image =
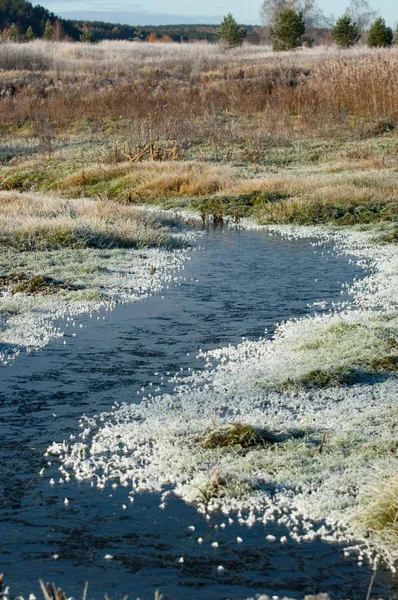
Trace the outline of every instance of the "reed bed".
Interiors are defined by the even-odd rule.
[[[145,121],[154,136],[178,138],[185,141],[193,136],[214,137],[215,127],[224,143],[245,144],[259,127],[264,135],[270,132],[271,138],[289,134],[333,136],[344,127],[365,136],[369,121],[381,129],[394,129],[398,116],[398,48],[371,50],[363,48],[341,51],[327,47],[284,53],[272,53],[268,47],[245,47],[228,51],[211,44],[176,45],[155,45],[133,42],[103,42],[97,45],[36,42],[28,45],[2,44],[0,83],[0,124],[9,126],[49,120],[59,129],[68,128],[71,123],[84,119],[100,122],[121,119],[133,121],[136,128]],[[252,128],[248,116],[261,117]]]

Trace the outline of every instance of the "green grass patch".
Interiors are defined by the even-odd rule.
[[[302,342],[296,347],[297,357],[297,362],[302,365],[298,373],[290,376],[280,382],[270,386],[282,391],[294,392],[301,389],[305,390],[351,386],[373,378],[380,378],[398,370],[398,332],[395,323],[388,323],[378,324],[377,321],[369,326],[358,323],[341,323],[327,327],[319,333]],[[307,365],[313,367],[305,369]]]
[[[23,293],[31,295],[41,294],[46,295],[58,293],[61,290],[76,290],[80,288],[72,284],[64,282],[45,275],[29,275],[24,272],[18,272],[16,273],[11,273],[4,277],[0,277],[0,287],[4,287],[8,288],[11,294]]]
[[[148,236],[148,240],[140,239],[139,233],[135,236],[123,235],[116,232],[96,231],[89,228],[75,228],[67,226],[61,227],[41,227],[34,229],[29,228],[0,235],[0,246],[5,246],[21,251],[33,252],[66,249],[77,249],[92,248],[101,249],[124,248],[136,248],[152,246],[178,247],[178,242],[159,230],[158,235]]]
[[[339,200],[334,202],[332,198],[325,203],[324,199],[308,196],[304,198],[290,198],[279,202],[264,204],[256,214],[259,224],[291,224],[308,225],[331,224],[339,226],[347,226],[377,223],[381,221],[396,221],[398,217],[398,201],[359,201],[351,200],[348,195],[345,201]]]
[[[296,391],[300,389],[308,390],[313,389],[320,388],[339,387],[353,385],[362,382],[366,374],[359,370],[353,369],[344,370],[341,366],[340,368],[328,370],[322,369],[315,369],[305,374],[297,379],[291,379],[289,378],[282,382],[278,387],[281,391]]]
[[[243,218],[252,216],[254,210],[266,204],[270,203],[279,202],[287,197],[287,194],[280,192],[267,192],[256,190],[249,193],[227,196],[218,195],[190,201],[189,207],[199,212],[203,222],[211,220],[215,223],[222,223],[227,216],[237,223]]]
[[[248,425],[239,423],[232,423],[226,427],[217,428],[213,426],[206,431],[199,441],[202,448],[207,449],[228,448],[233,447],[250,448],[258,446],[263,446],[268,443],[271,443],[271,435],[265,431],[257,431]]]

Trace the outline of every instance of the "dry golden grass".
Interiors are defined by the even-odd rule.
[[[398,48],[373,50],[361,48],[340,52],[325,47],[297,52],[273,53],[266,47],[247,46],[225,53],[216,45],[141,44],[132,42],[106,42],[93,46],[61,43],[47,44],[38,42],[28,45],[2,44],[2,92],[0,103],[0,123],[4,124],[51,120],[57,129],[65,129],[75,120],[88,119],[98,123],[106,119],[116,120],[121,117],[134,121],[134,128],[138,129],[145,124],[155,137],[186,139],[192,134],[213,138],[218,128],[221,139],[247,142],[258,133],[258,123],[253,127],[243,117],[260,114],[262,134],[270,133],[268,141],[274,136],[298,134],[331,136],[344,125],[360,135],[368,135],[369,120],[382,130],[398,121]],[[223,123],[224,118],[235,123],[234,131]],[[30,75],[31,70],[38,74],[34,79]]]
[[[195,162],[148,162],[132,164],[130,161],[115,165],[96,165],[68,176],[63,180],[61,188],[68,189],[80,188],[86,184],[112,180],[121,177],[126,177],[131,194],[138,199],[186,195],[184,196],[199,196],[216,192],[223,189],[229,184],[237,179],[235,171],[226,165],[221,166]]]
[[[278,196],[261,202],[243,199],[244,209],[252,210],[261,223],[288,222],[337,222],[347,224],[396,219],[397,195],[396,169],[398,148],[394,129],[398,123],[398,48],[375,50],[357,48],[342,52],[327,48],[273,54],[268,48],[245,46],[227,53],[215,45],[156,45],[124,42],[89,45],[36,43],[27,45],[3,44],[5,70],[1,73],[0,128],[28,137],[35,134],[42,155],[30,160],[15,158],[0,174],[0,189],[8,190],[56,192],[63,196],[118,200],[123,203],[175,199],[237,196],[259,192]],[[176,147],[178,161],[129,163],[133,149],[145,147],[150,141],[162,148]],[[85,135],[85,145],[73,145]],[[240,211],[239,197],[233,210]],[[299,175],[299,165],[307,166]]]
[[[242,180],[236,185],[229,188],[228,192],[232,194],[241,194],[248,193],[258,190],[271,193],[278,192],[294,196],[311,194],[333,201],[350,197],[367,199],[371,196],[374,200],[398,199],[398,176],[396,170],[388,170],[374,171],[355,171],[314,174],[309,173],[298,175],[293,172],[274,175],[266,177]]]
[[[35,158],[20,163],[16,166],[6,168],[0,176],[0,185],[4,190],[20,189],[25,190],[34,187],[39,190],[42,184],[44,191],[50,187],[64,195],[72,197],[87,196],[105,199],[110,198],[123,202],[174,197],[200,197],[224,190],[239,181],[237,170],[227,165],[214,165],[198,162],[149,162],[137,163],[125,162],[114,165],[104,164],[94,164],[65,176],[52,170],[50,175],[46,169],[49,163],[41,158]]]
[[[182,196],[191,197],[200,197],[210,194],[214,194],[224,189],[237,179],[236,172],[230,167],[226,165],[222,166],[213,166],[208,164],[194,163],[173,163],[165,164],[164,162],[161,166],[144,167],[138,171],[143,180],[133,189],[133,195],[139,199]],[[136,173],[132,173],[130,176],[134,183]]]
[[[170,238],[166,230],[162,228],[152,219],[129,206],[103,201],[95,201],[87,199],[67,200],[55,197],[35,194],[21,194],[2,192],[0,196],[0,245],[13,247],[22,250],[45,250],[66,247],[76,248],[89,247],[107,248],[116,247],[136,247],[170,245]]]
[[[398,478],[394,464],[386,469],[385,473],[380,473],[376,476],[376,480],[369,492],[367,496],[361,504],[361,508],[358,512],[356,520],[362,530],[368,531],[372,537],[378,542],[382,542],[384,548],[387,552],[391,550],[391,555],[396,556],[396,547],[398,540]]]
[[[43,191],[51,189],[63,196],[76,198],[85,197],[107,200],[116,200],[122,204],[149,202],[162,204],[162,200],[169,200],[166,204],[171,206],[178,201],[178,206],[193,207],[210,213],[218,207],[220,215],[226,210],[241,212],[241,201],[247,207],[241,216],[252,213],[262,223],[299,223],[306,224],[332,222],[340,224],[368,223],[386,220],[393,221],[398,218],[398,173],[393,169],[355,170],[351,163],[352,170],[328,169],[318,173],[307,170],[301,173],[291,170],[256,178],[249,171],[228,165],[197,162],[157,162],[105,164],[98,164],[64,175],[57,168],[57,163],[36,158],[5,169],[0,177],[0,185],[7,190],[24,190],[32,188]],[[195,198],[204,200],[213,198],[207,206],[194,204]],[[51,171],[45,171],[49,165]]]

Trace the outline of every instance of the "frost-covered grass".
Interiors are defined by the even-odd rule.
[[[43,347],[51,338],[64,336],[65,326],[55,325],[56,321],[64,317],[73,322],[75,317],[80,314],[114,306],[118,302],[127,302],[147,297],[172,278],[173,271],[180,268],[188,253],[183,249],[189,241],[189,234],[173,233],[157,221],[154,215],[147,215],[129,206],[85,199],[65,200],[58,197],[35,194],[18,194],[14,192],[2,192],[0,196],[0,216],[1,222],[0,249],[0,362],[6,362],[23,348],[30,349]]]
[[[274,227],[276,231],[292,237],[315,236],[334,240],[339,251],[354,254],[369,267],[369,275],[352,285],[353,303],[338,311],[281,323],[272,340],[246,341],[236,347],[221,348],[204,354],[206,369],[175,379],[176,387],[173,394],[143,398],[139,404],[121,405],[103,417],[82,416],[79,442],[54,443],[47,451],[60,457],[62,478],[88,480],[101,489],[111,482],[125,487],[131,497],[140,492],[160,491],[165,501],[170,489],[185,500],[196,505],[201,512],[224,511],[247,511],[239,520],[249,526],[257,520],[276,520],[289,528],[291,538],[300,541],[321,537],[328,540],[359,541],[370,557],[375,549],[394,569],[398,558],[398,547],[384,529],[370,526],[371,518],[362,516],[364,507],[374,506],[373,518],[383,510],[389,532],[395,527],[388,512],[377,503],[369,503],[370,485],[382,474],[393,491],[397,479],[390,476],[396,466],[398,442],[398,380],[395,368],[397,355],[398,254],[396,247],[375,244],[371,233],[323,229]],[[211,431],[228,432],[235,422],[247,432],[267,431],[267,444],[203,444]],[[313,381],[308,385],[303,385],[315,371],[330,374],[360,374],[356,380]],[[385,357],[392,358],[387,369]],[[295,382],[294,386],[286,386],[286,381]]]
[[[380,538],[384,544],[391,548],[395,548],[398,543],[398,480],[395,461],[391,461],[390,468],[377,473],[369,486],[366,500],[358,513],[358,520],[364,528],[369,530]],[[394,454],[397,450],[396,444],[391,444],[388,449],[390,453]]]
[[[8,192],[0,192],[0,246],[14,248],[20,251],[42,251],[69,248],[73,249],[90,248],[108,249],[117,247],[138,248],[161,246],[177,246],[177,241],[166,229],[161,227],[155,220],[129,206],[101,200],[92,200],[81,198],[75,200],[29,193],[23,194]]]

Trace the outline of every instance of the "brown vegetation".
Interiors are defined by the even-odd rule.
[[[103,123],[104,119],[127,119],[136,131],[145,124],[155,138],[171,138],[181,140],[194,137],[218,139],[226,143],[243,144],[261,131],[262,142],[266,144],[287,134],[332,136],[346,127],[362,137],[394,128],[398,118],[398,50],[354,50],[337,53],[326,48],[295,53],[273,54],[263,47],[244,47],[225,54],[217,47],[201,44],[186,46],[167,44],[150,44],[106,42],[93,46],[80,46],[58,43],[50,45],[36,42],[30,45],[2,44],[2,72],[0,76],[0,123],[4,125],[23,125],[27,121],[50,120],[60,132],[78,120],[91,120],[91,125]]]
[[[28,45],[2,44],[3,70],[0,74],[0,128],[7,142],[0,146],[0,161],[7,163],[0,174],[0,189],[42,192],[77,198],[81,196],[124,203],[163,201],[164,207],[187,206],[199,210],[203,218],[221,223],[226,215],[235,221],[254,214],[260,223],[311,223],[330,222],[341,225],[397,220],[397,189],[398,55],[398,49],[371,50],[363,48],[340,52],[325,47],[297,52],[273,53],[265,47],[244,46],[227,52],[210,44],[142,44],[134,42],[105,42],[95,45],[84,45],[36,42]],[[395,242],[395,232],[387,231]]]

